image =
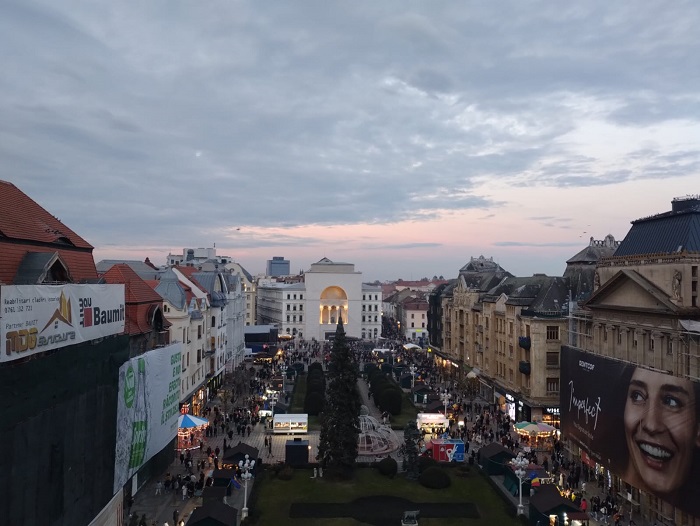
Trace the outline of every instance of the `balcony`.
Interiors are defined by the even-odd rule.
[[[518,338],[518,342],[519,346],[525,350],[529,351],[531,348],[531,341],[530,337],[524,336],[522,336]]]
[[[529,376],[531,373],[531,365],[529,361],[520,361],[519,364],[519,372],[521,373]]]

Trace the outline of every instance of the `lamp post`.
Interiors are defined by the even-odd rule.
[[[274,418],[274,407],[277,402],[277,394],[275,393],[270,395],[270,403],[272,415]]]
[[[239,467],[241,470],[241,477],[244,482],[244,506],[241,511],[241,518],[242,520],[248,517],[247,498],[247,489],[248,481],[254,476],[250,471],[254,468],[255,464],[255,460],[250,460],[248,453],[245,456],[245,461],[239,461]]]
[[[447,391],[444,391],[441,395],[441,399],[444,404],[444,408],[445,418],[447,418],[447,407],[450,400],[451,396]]]
[[[285,364],[287,363],[282,363],[278,368],[282,375],[282,393],[284,393],[284,385],[286,373],[289,367]]]
[[[522,500],[522,483],[524,478],[526,474],[526,470],[529,465],[529,460],[524,456],[522,452],[519,452],[516,458],[511,460],[511,464],[513,467],[515,475],[518,477],[519,483],[519,502],[517,511],[518,515],[524,515],[524,508]]]
[[[411,385],[412,390],[414,387],[415,378],[415,374],[417,371],[415,364],[411,364],[410,368],[409,366],[409,372],[410,370],[412,380]]]

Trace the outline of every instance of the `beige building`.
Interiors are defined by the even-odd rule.
[[[642,366],[641,370],[668,373],[669,377],[700,381],[700,312],[698,301],[698,287],[700,263],[700,198],[693,197],[673,200],[671,211],[634,221],[630,230],[613,255],[600,261],[595,271],[593,295],[583,305],[572,312],[570,348],[610,358],[622,365]],[[613,493],[622,499],[627,507],[642,515],[648,523],[699,525],[700,519],[649,492],[636,487],[621,478],[622,474],[607,471],[608,466],[595,464],[595,468],[610,483]],[[572,441],[569,446],[574,456],[588,456]],[[656,475],[662,477],[662,461],[656,461]],[[664,432],[659,428],[657,436],[662,437]],[[699,472],[690,475],[696,479]],[[666,439],[658,438],[660,444]]]

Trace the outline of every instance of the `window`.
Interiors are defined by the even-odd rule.
[[[673,353],[673,342],[670,336],[671,335],[666,334],[665,337],[667,344],[667,353],[668,355],[672,355]]]
[[[546,357],[546,366],[549,367],[559,367],[559,353],[557,352],[547,352]]]
[[[303,294],[300,294],[300,295],[299,299],[302,300],[303,300]]]
[[[300,304],[299,307],[299,311],[303,311],[303,304]]]
[[[374,322],[378,322],[378,316],[375,315],[374,318]]]
[[[547,340],[559,340],[559,326],[547,326],[546,331],[546,336]]]
[[[202,337],[202,325],[198,325],[198,339],[201,339]]]
[[[362,311],[364,312],[366,311],[366,307],[364,304],[362,307]]]
[[[411,322],[411,328],[414,328],[415,326],[414,322]]]
[[[299,317],[299,321],[300,323],[303,322],[303,317],[301,314]]]
[[[365,315],[362,315],[362,322],[365,322],[366,321],[365,317],[366,319]]]
[[[362,298],[364,302],[366,299],[366,295],[363,294],[363,298]]]
[[[411,319],[414,319],[415,316],[412,312],[411,317]]]
[[[294,294],[293,297],[294,300],[298,299],[297,298],[297,294]]]
[[[509,322],[509,335],[512,336],[513,334],[513,322]]]
[[[290,300],[291,299],[291,295],[289,294],[287,294],[287,300]]]
[[[509,344],[509,355],[511,359],[513,356],[514,351],[513,346],[512,344]]]
[[[512,382],[513,380],[513,369],[509,369],[509,381]]]
[[[649,337],[649,351],[653,352],[655,349],[655,339],[651,334]]]
[[[422,328],[425,328],[425,322],[422,322],[421,325]]]
[[[286,317],[286,321],[289,322],[290,322],[290,317],[289,313]]]
[[[548,393],[558,393],[559,391],[559,378],[547,378],[546,381],[546,389]]]
[[[200,363],[202,358],[202,353],[201,349],[198,349],[197,352],[197,363]]]
[[[374,311],[377,312],[378,310],[378,305],[374,305]]]
[[[297,320],[297,316],[295,314],[293,317],[293,321],[295,324]]]
[[[295,304],[293,307],[293,311],[296,311],[297,310],[297,306]]]
[[[288,311],[292,310],[291,309],[291,305],[287,304],[286,309]]]
[[[618,328],[617,333],[617,344],[620,345],[622,344],[622,330]]]

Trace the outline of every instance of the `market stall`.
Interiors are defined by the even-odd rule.
[[[205,429],[209,425],[209,421],[206,419],[187,414],[181,414],[178,420],[178,431],[177,450],[181,451],[198,448],[200,440],[204,440]]]

